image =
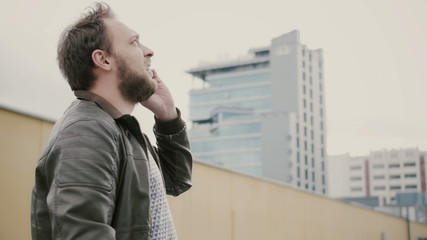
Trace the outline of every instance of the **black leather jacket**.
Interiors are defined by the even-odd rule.
[[[33,190],[31,219],[32,227],[32,239],[43,240],[57,239],[66,240],[71,239],[98,240],[121,239],[148,239],[150,227],[148,163],[147,151],[151,152],[163,175],[167,193],[176,196],[189,189],[191,185],[192,158],[189,147],[185,126],[181,118],[167,122],[156,121],[154,129],[158,148],[153,148],[145,135],[141,134],[137,121],[130,115],[122,115],[110,104],[100,97],[86,91],[77,91],[76,95],[79,99],[75,100],[67,110],[64,115],[54,126],[48,146],[38,162],[36,170],[36,182]]]

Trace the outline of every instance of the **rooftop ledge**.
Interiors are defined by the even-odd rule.
[[[270,56],[260,57],[249,56],[245,56],[240,58],[226,61],[216,62],[210,62],[200,63],[198,67],[192,68],[186,72],[188,73],[197,76],[203,75],[203,73],[214,70],[245,65],[255,64],[258,63],[267,62],[270,60]]]

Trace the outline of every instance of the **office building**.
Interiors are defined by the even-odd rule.
[[[328,171],[330,178],[329,195],[336,198],[347,197],[379,197],[382,205],[394,205],[400,203],[395,199],[398,193],[426,193],[426,166],[425,162],[426,152],[419,151],[418,148],[409,148],[407,149],[398,149],[375,151],[371,151],[368,156],[363,156],[353,157],[348,154],[328,157],[329,165]]]
[[[216,62],[197,66],[188,71],[193,77],[193,81],[199,84],[190,91],[190,118],[192,125],[190,132],[191,147],[196,159],[239,172],[280,181],[302,189],[323,194],[327,192],[326,171],[326,134],[323,67],[323,53],[321,49],[312,50],[301,44],[299,31],[295,30],[271,40],[270,45],[250,50],[247,56],[229,61]]]

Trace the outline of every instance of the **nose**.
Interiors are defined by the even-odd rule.
[[[141,44],[141,48],[143,52],[145,57],[152,57],[154,54],[154,52],[149,48]]]

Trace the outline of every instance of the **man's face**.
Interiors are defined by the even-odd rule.
[[[126,63],[126,60],[118,55],[116,55],[116,60],[118,71],[117,73],[120,80],[119,86],[118,86],[122,96],[126,101],[132,103],[136,103],[141,102],[149,98],[156,90],[156,86],[152,79],[152,72],[150,76],[142,72],[142,73],[135,70],[130,67],[130,64]]]
[[[119,80],[118,87],[124,99],[131,103],[137,103],[145,100],[151,96],[156,90],[155,80],[153,78],[153,73],[150,69],[151,63],[151,58],[154,54],[153,51],[143,45],[139,41],[139,35],[137,34],[122,23],[114,19],[106,19],[105,23],[107,27],[108,35],[110,36],[112,45],[112,54],[116,73]]]

